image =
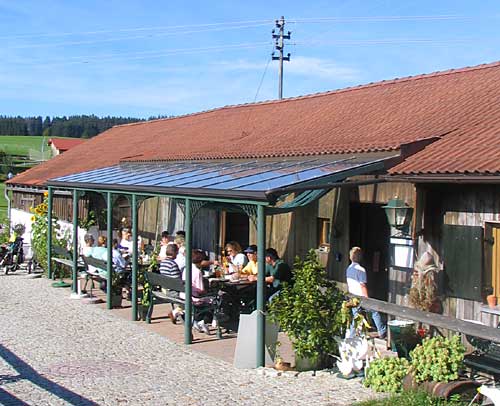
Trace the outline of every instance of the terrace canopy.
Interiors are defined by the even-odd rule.
[[[74,229],[77,230],[77,206],[79,194],[86,191],[103,193],[107,200],[108,241],[112,241],[112,215],[113,194],[131,195],[133,242],[137,253],[137,198],[157,196],[173,198],[184,207],[186,238],[186,319],[191,320],[191,248],[192,220],[199,209],[208,205],[212,207],[228,207],[245,212],[256,222],[258,239],[258,264],[257,303],[258,317],[257,340],[257,366],[264,365],[265,257],[265,215],[277,212],[289,211],[312,202],[349,177],[383,171],[399,156],[395,152],[389,153],[353,154],[285,158],[171,161],[143,162],[123,161],[116,165],[50,179],[47,183],[49,191],[49,216],[51,211],[53,189],[73,190]],[[137,256],[134,256],[132,266],[132,319],[137,320]],[[76,292],[77,237],[75,230],[73,255],[73,288]],[[111,261],[108,261],[108,307],[111,302]],[[191,323],[185,323],[185,343],[191,344]],[[108,244],[108,258],[111,258],[111,244]],[[50,231],[48,245],[52,245]]]

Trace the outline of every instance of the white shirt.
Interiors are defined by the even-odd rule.
[[[233,258],[231,255],[231,262],[229,265],[229,273],[233,273],[237,272],[241,269],[247,264],[248,260],[246,255],[242,253],[238,253]]]
[[[349,266],[346,270],[346,277],[348,288],[349,293],[361,296],[363,296],[361,283],[366,285],[367,281],[366,272],[365,268],[358,263],[354,262],[349,265]]]

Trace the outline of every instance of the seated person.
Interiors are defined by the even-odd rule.
[[[118,249],[123,253],[127,254],[131,254],[133,249],[132,237],[131,232],[129,228],[123,228],[121,231],[121,239],[119,242]]]
[[[182,274],[176,261],[176,257],[178,256],[178,250],[177,245],[173,244],[168,244],[165,251],[166,257],[160,262],[159,269],[160,274],[173,278],[180,278]]]
[[[185,267],[185,248],[184,244],[183,244],[179,246],[177,255],[175,259],[175,261],[181,273],[184,271]]]
[[[205,293],[205,290],[201,268],[202,261],[204,260],[204,255],[202,251],[198,250],[193,250],[192,255],[192,301],[194,306],[193,327],[195,330],[209,334],[208,324],[211,323],[213,316],[211,312],[206,305],[211,302],[209,297],[198,297]],[[183,272],[182,279],[185,280],[185,272]],[[185,296],[181,293],[180,298]]]
[[[126,260],[124,258],[121,254],[118,248],[118,241],[117,239],[113,239],[112,252],[112,260],[115,271],[116,272],[124,272],[126,268],[127,264]]]
[[[107,240],[105,236],[99,236],[98,239],[97,243],[97,247],[94,247],[91,256],[97,259],[106,260],[107,260],[107,249],[106,244],[107,246]]]
[[[267,285],[267,295],[270,301],[283,287],[283,282],[290,283],[292,280],[292,273],[290,267],[278,256],[277,251],[273,248],[268,248],[265,253],[266,269],[266,276],[265,281]]]
[[[88,257],[92,256],[92,254],[94,247],[94,242],[95,244],[94,237],[90,234],[85,234],[84,239],[85,246],[82,249],[82,255]]]
[[[253,281],[257,280],[258,269],[257,258],[257,245],[251,245],[246,249],[244,251],[248,258],[248,262],[246,266],[242,268],[239,274],[241,278],[247,276],[249,280]]]
[[[248,260],[245,254],[242,253],[242,249],[239,243],[235,241],[230,241],[225,245],[225,249],[227,256],[227,262],[228,262],[226,271],[230,274],[239,272],[247,264]]]
[[[157,258],[160,262],[166,258],[166,252],[167,244],[168,246],[170,240],[170,236],[169,232],[166,230],[161,233],[160,247],[160,251]]]

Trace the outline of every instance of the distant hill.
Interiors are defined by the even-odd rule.
[[[98,117],[94,115],[76,115],[67,117],[47,117],[43,120],[41,116],[35,117],[16,117],[0,116],[0,135],[37,136],[83,138],[90,138],[116,125],[125,124],[141,121],[145,121],[144,119],[129,117]]]

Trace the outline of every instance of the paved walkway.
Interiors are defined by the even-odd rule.
[[[254,370],[239,370],[224,362],[167,339],[144,329],[141,324],[123,319],[95,306],[87,306],[69,298],[69,289],[53,289],[47,279],[27,279],[22,275],[2,275],[0,277],[0,404],[5,405],[191,405],[271,405],[295,404],[322,405],[347,405],[373,396],[372,392],[362,386],[359,380],[344,380],[325,374],[315,377],[303,374],[297,376],[263,376]]]

